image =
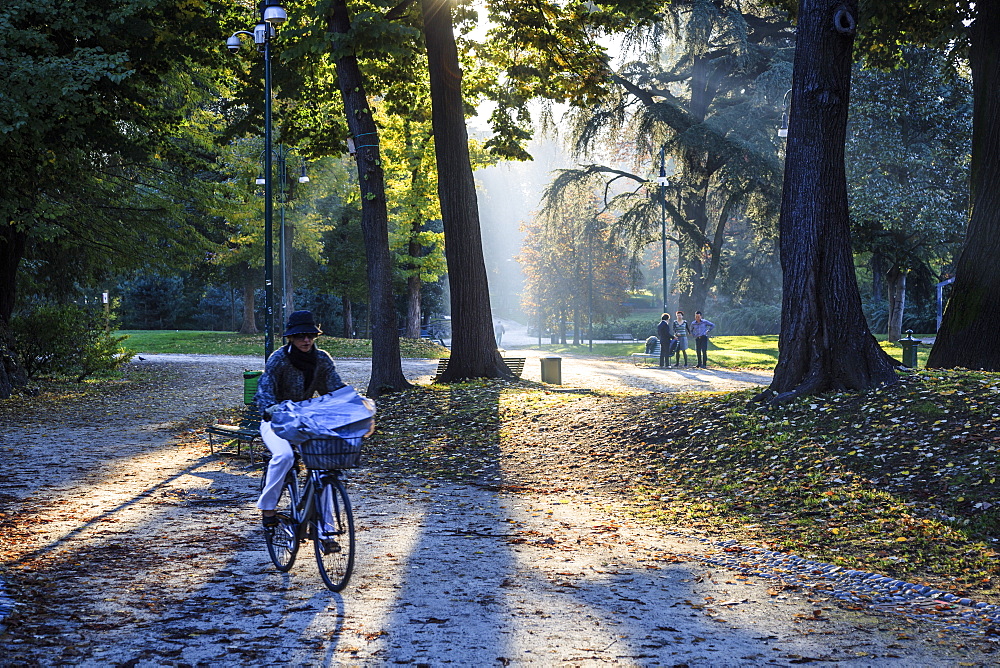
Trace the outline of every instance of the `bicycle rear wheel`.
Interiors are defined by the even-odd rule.
[[[315,512],[312,520],[311,535],[314,541],[315,554],[319,571],[327,587],[333,591],[340,591],[347,585],[353,569],[355,554],[355,535],[353,515],[349,499],[342,481],[337,478],[327,478],[316,498]]]
[[[294,468],[287,475],[276,507],[278,522],[277,526],[264,528],[265,541],[268,553],[276,568],[283,573],[291,569],[295,561],[300,544],[298,525],[295,519],[295,508],[298,496],[297,482]]]

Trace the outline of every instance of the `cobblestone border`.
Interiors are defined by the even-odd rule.
[[[932,622],[947,630],[994,636],[1000,642],[1000,606],[959,596],[925,585],[911,583],[875,573],[848,569],[836,565],[757,547],[744,547],[734,540],[717,541],[676,531],[666,531],[670,535],[695,540],[721,550],[722,554],[709,556],[689,553],[681,555],[701,562],[733,570],[744,575],[776,580],[784,584],[821,588],[830,596],[846,603]]]

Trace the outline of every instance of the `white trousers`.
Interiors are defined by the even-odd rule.
[[[272,454],[266,473],[266,481],[257,503],[258,510],[275,510],[287,474],[294,464],[295,458],[294,452],[290,443],[273,432],[269,421],[261,421],[260,431],[264,444]]]

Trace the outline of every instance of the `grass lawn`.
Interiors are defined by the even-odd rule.
[[[179,330],[123,330],[116,333],[130,337],[124,343],[125,347],[137,353],[164,353],[230,355],[259,355],[263,358],[264,344],[264,334],[249,336],[229,332]],[[347,339],[323,335],[319,340],[319,346],[336,358],[371,358],[371,339]],[[402,357],[407,358],[439,358],[447,355],[447,349],[427,340],[417,340],[401,338],[400,342]],[[275,345],[280,346],[282,342],[281,336],[275,336]]]
[[[121,330],[118,334],[129,335],[124,347],[137,353],[219,354],[226,355],[263,355],[263,335],[247,336],[229,332],[178,330]],[[773,369],[777,361],[777,335],[762,336],[722,336],[709,338],[709,365],[727,368]],[[560,354],[594,355],[604,357],[628,358],[632,352],[644,352],[644,343],[595,343],[591,351],[590,345],[569,345],[549,344],[526,346],[522,348]],[[371,358],[371,341],[367,339],[346,339],[324,335],[320,340],[320,346],[334,357],[345,358]],[[448,349],[430,341],[400,338],[402,358],[446,358],[450,353]],[[879,343],[889,354],[898,360],[902,360],[902,347],[886,342],[883,335]],[[929,345],[918,348],[918,366],[923,368],[930,350]],[[690,363],[694,364],[695,352],[691,346],[688,354]],[[275,337],[275,344],[280,346],[281,338]],[[927,339],[925,334],[914,337]]]
[[[773,369],[776,364],[778,356],[778,335],[766,335],[762,336],[727,336],[709,337],[709,365],[730,368]],[[589,344],[575,345],[544,344],[524,347],[553,353],[585,355],[590,354],[607,357],[627,357],[636,352],[644,352],[645,348],[643,342],[595,344],[591,350]],[[884,335],[878,338],[883,349],[891,356],[898,360],[902,360],[902,348],[896,344],[888,343]],[[918,365],[921,369],[925,364],[930,350],[930,346],[921,346],[918,350]],[[688,359],[693,364],[696,357],[693,342],[689,337]],[[913,338],[926,339],[930,335],[917,335]]]

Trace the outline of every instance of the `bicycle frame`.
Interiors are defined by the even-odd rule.
[[[271,559],[280,572],[288,572],[294,563],[301,542],[312,540],[319,571],[328,588],[338,592],[346,586],[353,568],[355,549],[355,533],[350,499],[346,491],[341,470],[319,470],[307,469],[303,479],[298,475],[301,471],[298,461],[294,470],[289,472],[283,489],[287,491],[287,503],[284,513],[279,512],[279,526],[264,531]]]

